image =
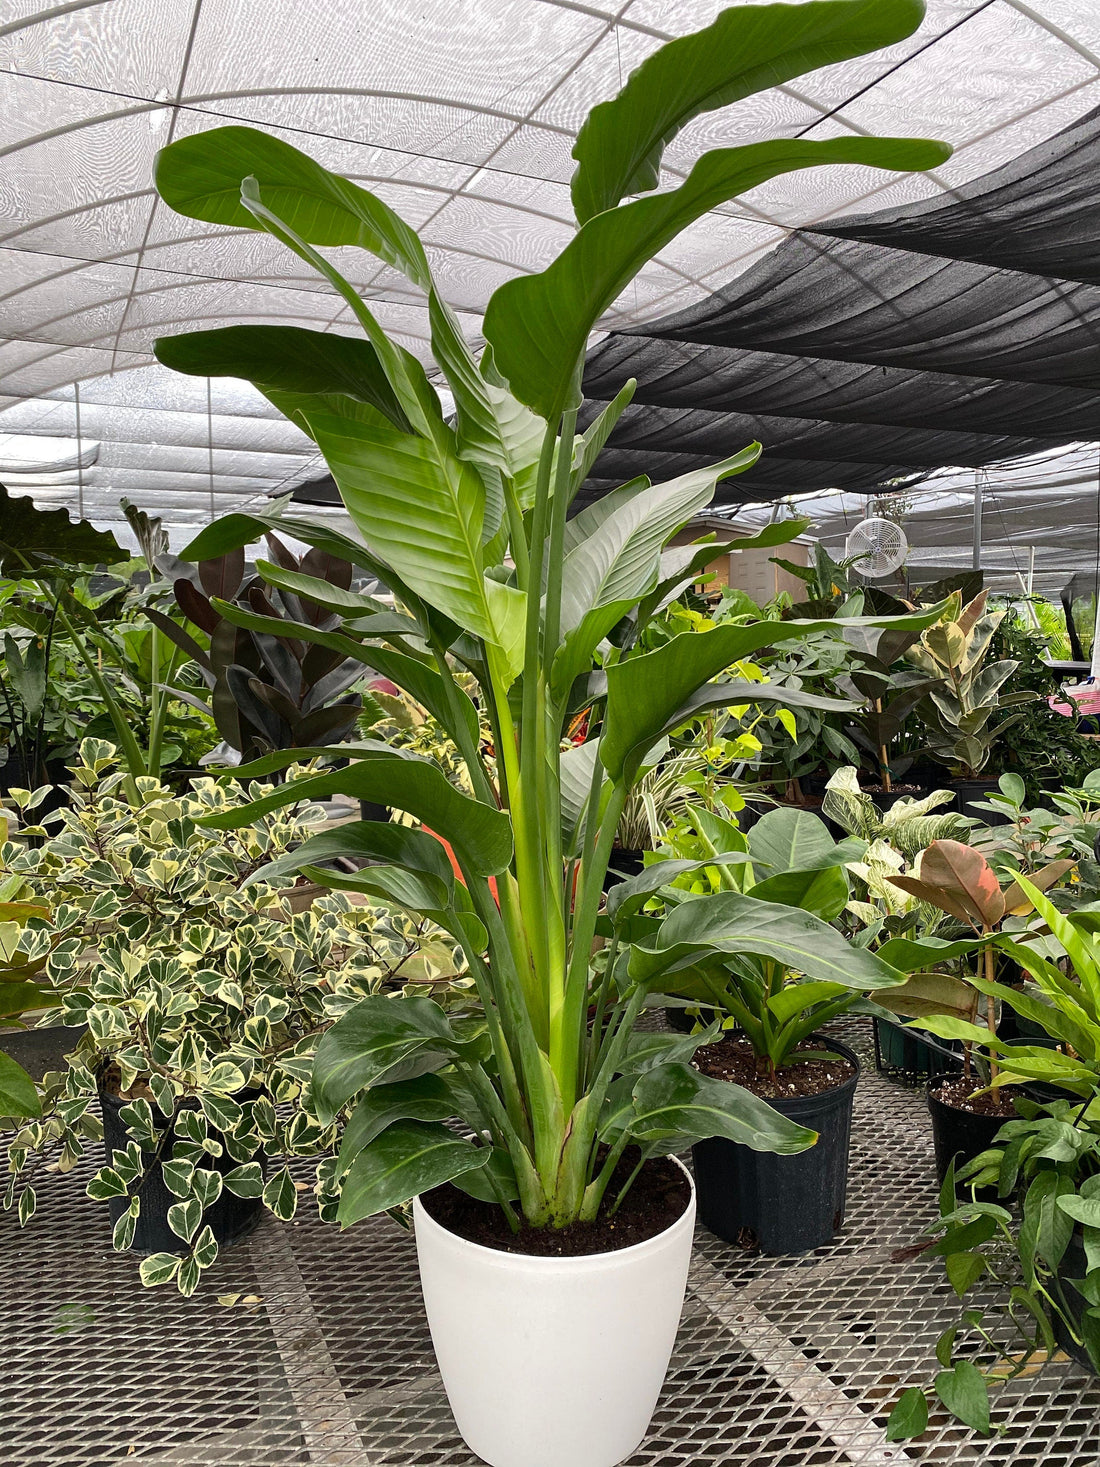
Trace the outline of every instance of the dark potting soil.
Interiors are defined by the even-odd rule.
[[[449,1231],[473,1243],[511,1253],[551,1257],[573,1257],[616,1251],[644,1242],[669,1228],[685,1212],[690,1200],[690,1186],[681,1168],[667,1158],[653,1159],[645,1165],[633,1183],[617,1212],[611,1217],[608,1211],[637,1161],[637,1148],[629,1148],[613,1175],[595,1222],[576,1222],[560,1229],[525,1228],[513,1235],[501,1207],[470,1197],[448,1183],[423,1194],[420,1199],[431,1217]]]
[[[917,784],[893,782],[889,791],[882,784],[866,785],[861,785],[861,792],[873,797],[890,794],[901,796],[919,796],[926,790]]]
[[[975,1095],[971,1093],[978,1082],[971,1078],[959,1077],[936,1086],[933,1092],[935,1098],[948,1107],[972,1114],[1015,1119],[1018,1115],[1012,1100],[1023,1093],[1019,1087],[1005,1087],[993,1092],[986,1092]]]
[[[839,1056],[831,1060],[806,1060],[777,1070],[774,1082],[760,1070],[751,1046],[744,1041],[731,1036],[697,1050],[694,1057],[695,1066],[706,1076],[736,1083],[765,1099],[777,1099],[820,1094],[842,1085],[856,1073],[852,1064]],[[795,1052],[827,1052],[827,1043],[809,1041],[798,1045]]]

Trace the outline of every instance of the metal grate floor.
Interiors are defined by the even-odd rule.
[[[384,1217],[342,1234],[307,1215],[287,1228],[268,1218],[246,1243],[225,1253],[193,1300],[141,1288],[132,1260],[112,1253],[106,1208],[85,1198],[79,1178],[54,1176],[40,1184],[38,1217],[21,1232],[11,1214],[0,1214],[0,1462],[5,1467],[100,1467],[132,1461],[162,1467],[463,1467],[476,1463],[456,1433],[434,1364],[420,1298],[412,1240]],[[769,1259],[736,1253],[700,1229],[677,1347],[651,1431],[629,1467],[818,1467],[991,1464],[1024,1467],[1095,1467],[1100,1460],[1100,1381],[1068,1362],[1000,1391],[995,1405],[1004,1434],[983,1442],[940,1416],[918,1444],[888,1445],[884,1417],[902,1387],[929,1381],[934,1340],[956,1311],[938,1263],[891,1264],[890,1250],[914,1237],[937,1210],[930,1137],[923,1097],[875,1074],[870,1031],[860,1022],[843,1028],[867,1065],[857,1093],[847,1220],[836,1242],[801,1258]],[[221,1307],[218,1294],[260,1295],[260,1303]]]

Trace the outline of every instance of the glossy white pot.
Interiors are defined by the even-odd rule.
[[[492,1467],[614,1467],[632,1454],[644,1437],[664,1380],[681,1313],[690,1258],[696,1207],[693,1184],[689,1206],[678,1220],[655,1238],[619,1251],[573,1258],[549,1258],[510,1254],[464,1240],[436,1223],[417,1198],[414,1203],[415,1235],[426,1311],[441,1375],[459,1431],[469,1448]]]

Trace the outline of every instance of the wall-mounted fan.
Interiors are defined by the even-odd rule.
[[[845,561],[853,562],[852,569],[865,578],[875,580],[886,576],[903,566],[908,550],[907,540],[900,526],[893,521],[883,518],[873,517],[860,521],[848,535],[845,544]]]

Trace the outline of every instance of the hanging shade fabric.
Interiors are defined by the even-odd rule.
[[[831,489],[873,491],[907,487],[936,466],[979,467],[1100,436],[1100,284],[1100,191],[1087,186],[1100,160],[1100,108],[1038,148],[954,192],[953,202],[929,201],[801,231],[709,299],[657,322],[613,333],[590,354],[584,389],[595,399],[608,399],[633,375],[639,389],[595,468],[590,494],[642,469],[645,448],[660,447],[660,473],[677,464],[682,471],[757,437],[766,447],[759,465],[719,489],[727,504],[782,496],[781,483],[797,480],[803,493],[822,487],[822,473],[835,466]],[[1061,270],[1059,278],[1032,272],[1040,263]],[[1032,202],[1056,198],[1059,206],[1046,210]],[[1079,240],[1080,267],[1074,267],[1072,241]],[[1018,248],[1003,243],[1019,227]]]
[[[814,234],[877,244],[1100,286],[1100,108],[1029,152],[1021,161],[952,190],[953,202],[934,199],[814,228]]]

